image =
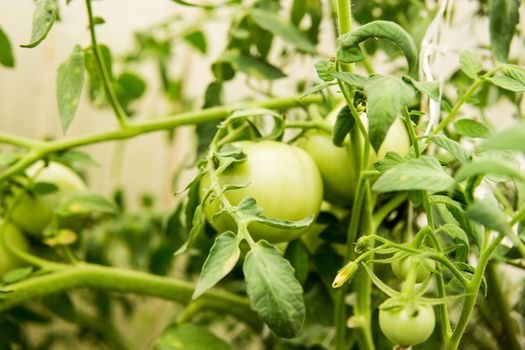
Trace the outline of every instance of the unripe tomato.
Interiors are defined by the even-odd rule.
[[[408,303],[405,305],[389,309],[381,309],[379,312],[379,324],[384,335],[397,345],[401,345],[406,347],[422,343],[429,338],[433,332],[435,325],[435,315],[432,307],[428,305],[416,305]]]
[[[2,219],[0,219],[0,277],[10,270],[21,266],[24,263],[11,254],[7,249],[3,243],[3,235],[5,235],[8,242],[14,247],[24,251],[28,251],[28,243],[25,237],[17,228],[17,227],[9,223],[7,223]]]
[[[273,218],[293,221],[303,219],[310,215],[317,216],[322,202],[323,191],[321,176],[312,158],[303,149],[283,143],[274,141],[263,141],[259,142],[242,141],[233,144],[246,153],[246,160],[241,163],[236,163],[227,168],[219,177],[220,185],[233,184],[249,184],[244,188],[225,191],[225,195],[232,205],[238,205],[245,197],[253,197],[263,210],[262,215]],[[297,238],[309,228],[293,230],[273,227],[259,222],[252,222],[248,228],[250,233],[255,240],[263,239],[273,242],[289,241]],[[213,216],[219,211],[219,200],[209,200],[204,207],[207,219],[218,232],[223,232],[228,230],[235,231],[236,225],[232,218],[224,213],[212,220]],[[201,195],[209,186],[209,176],[204,176],[201,182]]]
[[[354,174],[354,170],[358,165],[351,155],[348,154],[347,148],[350,141],[349,137],[346,138],[343,147],[338,147],[334,145],[330,134],[323,131],[308,131],[302,138],[298,140],[297,144],[311,155],[320,171],[323,181],[325,199],[332,203],[340,205],[347,205],[351,203],[353,199],[357,180]],[[371,149],[370,158],[370,165],[379,160],[383,159],[387,152],[394,152],[404,155],[408,153],[410,144],[408,134],[402,121],[398,118],[391,126],[377,154],[373,149]],[[325,119],[333,125],[337,115],[342,107],[338,107]],[[363,122],[367,125],[369,121],[362,115]]]
[[[391,265],[393,273],[401,280],[405,280],[413,263],[414,263],[414,259],[418,259],[418,258],[411,255],[394,261],[393,261]],[[420,283],[424,281],[430,274],[431,270],[435,268],[435,264],[433,260],[427,259],[419,259],[417,268],[416,283]],[[394,258],[402,255],[402,252],[399,252],[394,255]]]
[[[26,174],[31,177],[37,174],[34,179],[34,183],[43,182],[54,184],[58,189],[53,192],[34,196],[27,194],[22,195],[12,214],[12,221],[20,228],[26,232],[37,236],[41,235],[47,225],[51,222],[53,214],[54,207],[59,203],[61,199],[70,194],[85,190],[86,187],[83,181],[74,171],[59,163],[50,162],[46,168],[43,162],[38,162],[26,170]]]

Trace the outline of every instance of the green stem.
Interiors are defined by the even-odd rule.
[[[491,305],[490,310],[492,315],[498,319],[501,324],[500,330],[497,335],[497,341],[502,349],[517,350],[523,349],[522,348],[519,341],[516,336],[519,334],[519,330],[516,328],[516,324],[510,315],[510,309],[508,301],[501,287],[502,285],[497,269],[496,263],[490,262],[487,267],[487,273],[486,277],[488,289],[487,300]]]
[[[90,37],[91,37],[92,47],[93,52],[98,69],[101,76],[105,92],[108,100],[117,118],[121,128],[127,127],[129,122],[128,118],[117,98],[112,83],[111,78],[101,54],[99,46],[97,42],[95,31],[95,26],[91,4],[91,0],[85,0],[86,7],[88,16]]]
[[[378,227],[389,214],[407,200],[408,196],[409,195],[405,192],[398,193],[386,203],[382,204],[380,208],[376,211],[373,217],[374,227]]]
[[[0,132],[0,143],[9,144],[15,146],[26,148],[31,148],[40,143],[41,142],[37,141],[19,136]]]
[[[496,73],[497,71],[501,69],[501,66],[497,66],[482,76],[475,79],[473,83],[465,93],[456,103],[452,108],[448,114],[445,119],[442,120],[433,132],[433,134],[436,134],[445,128],[454,118],[461,107],[468,99],[485,81],[489,77]]]
[[[81,146],[94,144],[116,140],[128,139],[136,136],[161,130],[167,130],[181,126],[201,123],[223,119],[234,111],[240,109],[251,107],[256,107],[280,110],[290,109],[289,108],[317,103],[322,103],[322,96],[308,96],[302,99],[298,97],[284,98],[276,98],[249,103],[240,103],[229,106],[224,106],[214,107],[202,110],[181,113],[157,119],[140,122],[132,123],[124,129],[120,129],[91,134],[77,137],[45,142],[40,145],[29,152],[16,163],[0,174],[0,182],[17,173],[23,170],[36,161],[46,155],[52,153]]]
[[[499,234],[499,236],[492,241],[482,252],[472,280],[467,291],[467,295],[465,298],[459,320],[446,346],[446,350],[457,350],[461,339],[470,319],[473,310],[476,303],[477,297],[483,281],[483,278],[486,267],[493,253],[506,235]]]
[[[66,267],[59,271],[35,277],[13,284],[2,287],[2,291],[8,291],[0,301],[0,312],[25,302],[42,296],[67,290],[82,288],[93,288],[116,292],[153,296],[185,304],[191,301],[195,285],[189,282],[169,277],[162,277],[140,272],[110,267],[82,263],[75,266]],[[208,309],[213,310],[221,314],[230,314],[257,330],[261,330],[261,323],[257,315],[252,311],[246,298],[224,291],[212,289],[200,297],[199,301]]]

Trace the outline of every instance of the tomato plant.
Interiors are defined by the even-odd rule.
[[[368,350],[396,348],[517,350],[525,348],[525,175],[523,158],[525,154],[525,60],[523,6],[518,0],[480,0],[476,1],[330,0],[127,1],[125,7],[120,2],[37,0],[30,4],[0,1],[0,191],[0,349],[155,349]]]

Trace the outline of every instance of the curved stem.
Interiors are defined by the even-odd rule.
[[[97,41],[95,31],[95,26],[92,11],[91,0],[85,0],[86,7],[88,16],[90,37],[91,37],[92,47],[93,52],[98,69],[101,76],[105,92],[108,100],[116,116],[121,127],[123,128],[127,127],[129,122],[126,114],[118,100],[112,85],[111,78],[101,54]]]
[[[133,293],[142,295],[153,296],[185,304],[190,302],[195,287],[193,283],[169,277],[164,277],[128,270],[83,263],[73,266],[65,267],[59,271],[35,277],[13,284],[2,287],[2,292],[7,292],[0,301],[0,312],[27,301],[46,295],[72,289],[87,287],[125,293]],[[199,300],[205,307],[223,314],[230,314],[257,330],[261,329],[261,323],[257,315],[252,311],[246,298],[224,291],[213,289],[203,295]]]
[[[15,146],[26,148],[32,148],[41,143],[38,141],[23,137],[0,132],[0,143],[9,144]]]
[[[202,110],[181,113],[149,121],[131,123],[124,129],[120,129],[53,141],[45,142],[39,147],[34,148],[16,163],[0,174],[0,182],[23,170],[40,158],[48,154],[72,148],[81,146],[131,138],[136,136],[161,130],[167,130],[181,126],[201,123],[223,119],[235,110],[250,107],[256,107],[280,110],[317,103],[322,103],[322,96],[308,96],[302,99],[300,97],[276,98],[248,103],[240,103],[229,106],[223,106],[210,108]]]

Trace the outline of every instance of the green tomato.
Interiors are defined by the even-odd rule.
[[[418,259],[418,258],[411,255],[401,258],[400,257],[406,253],[399,252],[394,255],[394,258],[399,258],[393,261],[391,265],[393,273],[401,280],[405,280],[414,261],[414,259]],[[427,259],[419,259],[417,268],[416,283],[420,283],[424,281],[430,274],[431,270],[435,268],[435,264],[433,260]]]
[[[349,137],[346,138],[343,147],[338,147],[334,145],[330,134],[322,131],[308,131],[302,138],[298,140],[297,145],[307,151],[313,158],[320,171],[323,181],[325,200],[338,205],[347,205],[352,203],[357,180],[355,177],[354,169],[358,166],[354,158],[348,154]],[[370,166],[375,162],[384,158],[387,152],[395,152],[402,155],[408,154],[410,143],[408,134],[402,121],[398,118],[391,126],[378,153],[371,149],[370,160],[369,162]],[[335,110],[327,117],[327,121],[333,124],[340,109],[340,107]],[[368,124],[368,120],[363,115],[362,119],[365,124]]]
[[[28,249],[28,243],[25,237],[21,231],[15,226],[9,223],[7,223],[2,219],[0,219],[0,276],[2,276],[8,271],[23,265],[23,262],[16,257],[11,254],[7,249],[4,244],[4,239],[3,235],[5,235],[8,242],[14,247],[20,249],[18,250],[27,251]]]
[[[42,182],[51,183],[57,186],[57,190],[46,194],[38,194],[34,196],[27,194],[23,194],[16,206],[12,214],[12,221],[20,228],[26,232],[39,237],[51,221],[53,216],[53,210],[62,198],[70,194],[85,190],[86,187],[82,179],[72,170],[61,164],[52,162],[46,167],[41,160],[26,170],[26,174],[31,177],[35,176],[34,183]]]
[[[433,332],[435,325],[435,315],[432,307],[428,305],[414,304],[408,303],[401,306],[388,309],[380,309],[379,314],[379,324],[382,331],[386,337],[390,339],[393,343],[407,347],[421,343],[427,340]]]
[[[283,143],[272,141],[253,142],[249,141],[242,141],[233,144],[247,153],[245,162],[230,165],[219,177],[220,185],[233,184],[249,184],[243,188],[226,191],[225,195],[232,205],[238,205],[245,197],[253,197],[262,209],[262,215],[267,217],[293,221],[303,219],[310,215],[317,216],[322,202],[323,192],[321,176],[312,158],[303,149]],[[272,243],[288,241],[295,239],[308,230],[308,227],[294,230],[274,227],[258,222],[249,223],[248,229],[251,235],[255,240],[264,239]],[[207,201],[205,208],[206,217],[213,227],[219,232],[236,231],[236,224],[230,216],[224,213],[214,218],[220,207],[217,199]],[[209,185],[210,181],[209,176],[204,176],[200,183],[202,196]]]

